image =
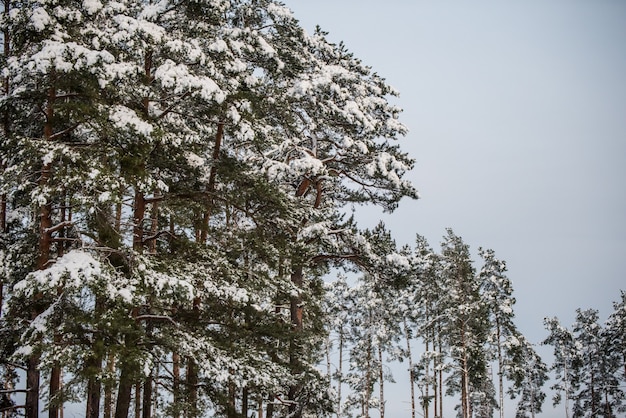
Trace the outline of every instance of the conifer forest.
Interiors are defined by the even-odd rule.
[[[1,23],[3,44],[0,117],[0,416],[60,418],[70,406],[75,416],[115,418],[192,417],[385,417],[385,385],[393,380],[387,362],[401,362],[410,375],[405,384],[410,417],[442,417],[448,407],[461,417],[535,417],[548,402],[560,403],[571,417],[616,417],[625,410],[626,352],[626,297],[623,292],[607,322],[600,324],[596,310],[578,311],[575,324],[568,328],[556,318],[546,318],[546,344],[554,349],[554,365],[546,364],[515,325],[513,289],[504,263],[492,250],[480,248],[478,268],[462,238],[449,228],[437,250],[417,234],[414,245],[398,247],[383,223],[371,229],[360,228],[351,209],[370,204],[392,212],[403,199],[418,199],[416,188],[405,178],[415,162],[400,146],[407,130],[400,120],[401,109],[389,101],[399,94],[341,44],[331,43],[320,29],[309,35],[285,5],[275,0],[4,0]],[[546,400],[551,386],[556,398]]]

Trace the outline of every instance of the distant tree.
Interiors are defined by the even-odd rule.
[[[611,367],[617,382],[614,386],[606,385],[604,394],[605,416],[615,416],[619,413],[626,412],[626,394],[624,388],[626,384],[626,291],[621,291],[619,301],[613,303],[613,311],[607,319],[603,334],[605,339],[607,360],[611,362]]]
[[[553,399],[553,404],[557,405],[564,399],[565,412],[566,417],[570,417],[570,402],[580,385],[580,369],[583,360],[576,346],[576,340],[573,334],[569,330],[562,326],[557,318],[547,318],[543,321],[550,334],[542,343],[553,346],[554,353],[554,362],[551,368],[555,373],[556,382],[550,387],[557,392]]]
[[[537,413],[541,412],[546,395],[542,388],[548,379],[548,369],[546,365],[528,340],[520,334],[506,338],[503,344],[507,353],[510,358],[506,370],[506,377],[511,382],[511,386],[506,390],[513,400],[519,396],[516,412],[516,418],[525,418],[529,416],[534,418]]]
[[[488,364],[490,360],[486,347],[489,329],[489,312],[480,292],[480,283],[473,268],[468,245],[449,228],[441,245],[442,268],[442,280],[446,282],[448,293],[443,314],[447,318],[444,326],[443,337],[450,348],[452,367],[452,372],[447,381],[448,390],[450,394],[460,393],[460,413],[463,418],[471,418],[474,408],[481,408],[481,413],[485,413],[485,408],[493,409],[493,392],[488,374]]]

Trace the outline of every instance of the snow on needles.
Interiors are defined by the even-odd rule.
[[[44,270],[40,270],[30,273],[26,278],[15,285],[14,290],[17,293],[21,293],[31,297],[36,289],[55,289],[62,286],[65,288],[81,288],[85,284],[89,284],[99,279],[103,274],[101,263],[97,260],[89,253],[81,250],[72,250],[61,257],[51,266]]]

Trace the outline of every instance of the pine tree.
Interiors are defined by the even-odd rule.
[[[554,352],[554,362],[551,368],[556,374],[555,375],[557,382],[550,388],[557,391],[553,399],[553,405],[559,404],[564,396],[564,402],[566,417],[570,417],[570,401],[578,389],[580,384],[580,368],[583,360],[581,359],[575,343],[576,340],[573,334],[569,330],[562,326],[557,318],[545,318],[544,323],[550,334],[544,341],[543,344],[548,344],[553,346]]]
[[[480,296],[480,282],[477,278],[472,265],[468,247],[461,238],[455,235],[449,228],[442,244],[443,280],[447,283],[449,293],[444,312],[447,319],[443,337],[450,349],[454,367],[452,375],[448,379],[448,390],[452,393],[460,393],[461,398],[460,411],[462,417],[469,418],[474,407],[488,407],[493,404],[492,390],[487,373],[487,365],[490,360],[486,354],[485,346],[487,342],[488,324],[488,311]]]
[[[613,303],[613,312],[610,314],[603,331],[604,349],[605,360],[609,368],[607,372],[612,371],[613,375],[606,378],[613,380],[614,384],[606,384],[604,388],[603,398],[604,408],[603,414],[607,417],[615,416],[626,411],[624,400],[626,396],[623,389],[626,382],[626,298],[626,292],[621,291],[621,300]]]

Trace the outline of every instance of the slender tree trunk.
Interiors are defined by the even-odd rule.
[[[366,358],[366,367],[365,384],[365,388],[364,395],[362,403],[362,417],[369,418],[369,406],[371,395],[372,378],[371,375],[372,350],[371,343],[371,337],[372,336],[368,335],[368,342]]]
[[[443,417],[443,371],[441,365],[441,356],[438,363],[439,368],[438,373],[439,377],[438,381],[439,387],[438,393],[439,397],[439,418]],[[438,338],[438,352],[440,356],[444,355],[443,354],[443,347],[441,339],[441,331],[442,330],[438,329],[437,340]]]
[[[342,399],[342,388],[343,376],[342,372],[343,368],[342,369],[343,361],[343,349],[344,343],[343,328],[342,324],[339,333],[339,358],[337,383],[338,383],[337,395],[338,399],[337,412],[337,418],[341,417]]]
[[[128,367],[121,367],[121,371],[119,379],[118,392],[115,411],[115,418],[128,418],[128,414],[130,409],[132,388],[133,388],[133,383],[131,377],[131,372]]]
[[[467,343],[465,333],[463,329],[461,329],[461,347],[462,351],[461,366],[461,394],[462,414],[463,418],[470,418],[469,397],[469,372],[468,368],[467,347]]]
[[[93,355],[89,358],[87,368],[93,370],[89,372],[96,375],[90,375],[87,388],[86,412],[85,414],[86,418],[98,418],[100,414],[101,383],[99,373],[98,371],[102,369],[102,361],[103,363],[102,355],[98,353],[92,353]]]
[[[103,418],[111,418],[113,410],[113,385],[110,383],[106,383],[104,386],[104,397]],[[109,353],[107,359],[107,372],[111,375],[115,372],[115,356],[113,353]]]
[[[39,389],[40,377],[38,368],[39,364],[39,357],[35,355],[31,355],[27,360],[26,387],[29,389],[26,395],[25,412],[25,418],[37,418],[39,413]]]
[[[134,395],[134,417],[137,418],[141,418],[142,395],[142,387],[141,383],[138,382],[134,384],[134,390],[135,388]]]
[[[271,398],[267,405],[266,412],[266,418],[273,418],[274,408],[274,404]]]
[[[143,387],[142,414],[142,418],[151,418],[152,414],[153,383],[154,377],[152,370],[149,375],[144,379]]]
[[[186,383],[188,387],[189,394],[188,399],[189,406],[188,410],[190,414],[187,416],[193,417],[197,417],[198,407],[197,405],[198,401],[198,377],[197,366],[194,359],[190,358],[187,361],[187,370]]]
[[[302,361],[301,357],[303,354],[300,345],[300,335],[303,329],[303,314],[302,299],[300,295],[290,297],[290,314],[293,330],[291,338],[289,351],[290,365],[292,374],[296,375],[300,372]],[[301,408],[297,404],[297,396],[301,388],[299,384],[295,384],[289,388],[289,400],[293,402],[289,405],[290,415],[294,418],[301,418],[302,414]],[[304,283],[303,266],[297,266],[291,274],[291,281],[298,289],[302,288]]]
[[[7,232],[6,214],[7,206],[6,194],[2,193],[0,196],[0,233],[4,233]],[[7,28],[3,32],[3,56],[6,60],[10,54],[10,34]],[[10,119],[9,112],[5,111],[3,114],[3,132],[6,139],[10,134]],[[3,80],[3,89],[5,96],[8,96],[10,92],[9,79],[6,75]],[[3,0],[4,7],[3,14],[4,19],[8,18],[10,10],[10,0]],[[0,281],[0,309],[2,305],[2,286],[3,282]],[[4,171],[4,162],[0,162],[0,170]]]
[[[59,418],[59,401],[55,398],[58,396],[61,389],[61,367],[56,363],[52,368],[50,376],[49,390],[51,403],[48,409],[48,414],[49,418]],[[57,335],[55,335],[55,339],[59,339]]]
[[[173,418],[179,418],[180,416],[178,405],[181,401],[180,390],[180,355],[177,353],[173,353],[172,356],[173,367],[172,365],[173,383],[172,385],[174,410]]]
[[[259,396],[258,402],[257,413],[257,418],[263,418],[263,400],[262,396]]]
[[[379,345],[378,350],[378,361],[379,377],[378,375],[379,380],[380,412],[380,418],[384,418],[385,414],[384,386],[384,381],[383,356],[382,349]]]
[[[137,366],[132,359],[126,359],[122,358],[120,362],[120,376],[119,380],[115,414],[115,418],[127,418],[130,407],[133,387],[137,373]],[[136,189],[134,198],[133,221],[133,250],[139,253],[143,253],[143,243],[144,239],[143,224],[146,205],[143,193],[138,189]],[[125,342],[127,347],[134,347],[138,342],[136,337],[126,333]],[[138,308],[134,308],[131,314],[135,318],[138,314]],[[140,409],[141,402],[139,397],[139,402],[135,402],[136,410]]]
[[[200,242],[206,243],[208,236],[209,223],[213,208],[213,199],[212,195],[215,189],[215,185],[217,173],[217,164],[219,157],[222,142],[224,134],[224,122],[218,122],[213,152],[213,159],[207,187],[207,192],[209,201],[205,212],[203,215],[203,225],[200,232]]]
[[[504,367],[503,362],[502,348],[501,343],[501,331],[500,327],[499,318],[496,318],[496,332],[497,344],[498,366],[498,378],[499,398],[499,402],[500,418],[504,418],[504,391],[503,376],[504,372],[503,367]]]
[[[569,378],[568,373],[569,373],[567,364],[568,360],[568,358],[564,356],[564,381],[565,389],[564,387],[565,403],[565,408],[566,418],[570,418],[569,409]]]
[[[38,256],[36,266],[37,270],[43,270],[48,267],[51,247],[52,242],[51,235],[49,231],[52,226],[52,203],[48,200],[39,210],[39,215],[40,219],[39,226]],[[27,362],[26,380],[28,391],[26,395],[25,407],[26,411],[26,418],[37,418],[39,413],[39,390],[40,384],[39,359],[39,355],[31,355]],[[47,103],[45,108],[44,141],[50,141],[53,134],[53,128],[54,104],[56,97],[56,91],[54,87],[50,87],[48,91]],[[46,187],[50,180],[52,175],[52,166],[50,162],[43,165],[38,183],[41,189]],[[37,309],[32,312],[31,319],[33,320],[42,312]],[[50,74],[51,82],[53,85],[55,74]],[[42,296],[40,295],[35,295],[35,301]]]
[[[236,389],[233,381],[230,378],[228,385],[228,393],[227,416],[229,418],[237,418],[236,405]],[[232,375],[232,370],[231,373]]]
[[[247,387],[242,388],[242,399],[241,416],[245,418],[247,418],[248,417],[247,412],[248,414],[249,402],[249,391]]]

